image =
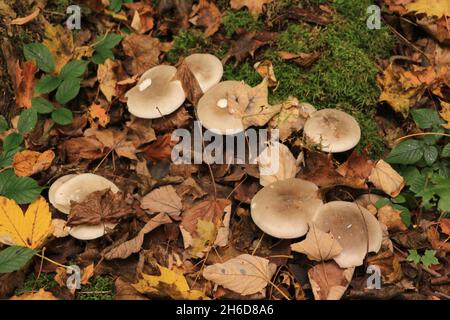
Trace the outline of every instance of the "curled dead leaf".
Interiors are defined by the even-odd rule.
[[[53,150],[48,150],[42,153],[35,151],[28,150],[24,150],[19,152],[14,155],[13,161],[13,165],[14,171],[17,176],[30,176],[34,174],[48,169],[51,165],[55,157]]]

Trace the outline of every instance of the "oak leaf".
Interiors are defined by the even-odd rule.
[[[40,197],[29,205],[24,215],[21,208],[13,200],[0,196],[0,242],[10,245],[18,245],[35,249],[40,247],[52,232],[51,214],[49,209],[49,205],[43,197]]]

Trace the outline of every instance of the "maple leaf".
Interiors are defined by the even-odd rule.
[[[94,136],[98,141],[111,150],[114,150],[119,157],[125,157],[133,160],[137,160],[136,154],[137,150],[136,147],[132,141],[128,140],[127,130],[108,129],[98,130],[93,129],[89,129],[85,131],[85,136]]]
[[[192,290],[190,289],[186,279],[183,275],[157,264],[160,274],[159,276],[144,274],[142,274],[142,279],[137,283],[132,285],[138,292],[155,296],[169,297],[173,299],[198,300],[200,299],[207,300],[210,300],[203,292],[196,290]]]
[[[177,218],[181,212],[182,208],[182,204],[181,199],[176,192],[172,185],[168,185],[153,190],[141,199],[141,208],[149,210],[155,213],[160,212],[166,213],[173,218]]]
[[[95,103],[92,103],[88,110],[89,119],[91,123],[95,124],[98,122],[99,126],[106,127],[110,120],[110,116],[107,114],[107,110],[104,109],[101,105],[94,102]]]
[[[38,70],[37,66],[34,61],[27,61],[23,63],[23,70],[20,66],[18,60],[15,65],[14,89],[16,100],[16,104],[21,107],[27,108],[31,108],[32,105],[31,100],[33,93],[35,85],[35,79],[34,75]]]
[[[125,202],[123,193],[117,192],[119,193],[114,193],[109,189],[102,190],[93,192],[86,196],[82,202],[76,202],[72,201],[71,204],[70,213],[67,224],[68,226],[85,225],[96,225],[110,223],[117,223],[120,219],[130,215],[133,211],[130,205]]]
[[[25,150],[15,154],[13,160],[13,164],[14,171],[17,176],[30,176],[41,171],[48,169],[51,165],[54,159],[55,155],[52,150],[48,150],[42,153],[34,151],[29,150]]]
[[[311,225],[305,240],[291,245],[291,249],[294,251],[306,254],[308,259],[316,261],[322,261],[329,260],[335,257],[341,253],[343,249],[339,243],[334,237],[331,233],[327,233],[317,228],[313,225]]]
[[[195,5],[191,13],[191,18],[189,21],[196,26],[206,27],[204,33],[205,37],[209,37],[218,31],[221,24],[221,12],[214,3],[207,0],[200,0],[198,5]]]
[[[51,233],[52,232],[51,215],[48,204],[44,198],[40,197],[28,206],[25,215],[16,203],[16,202],[7,198],[0,196],[0,242],[10,245],[18,245],[34,249],[40,247]]]
[[[245,6],[246,7],[247,7],[249,11],[256,20],[261,13],[262,13],[263,7],[266,4],[273,2],[273,0],[231,0],[230,3],[232,9],[236,9],[238,10]]]

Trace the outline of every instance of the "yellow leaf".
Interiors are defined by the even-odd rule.
[[[449,103],[442,101],[441,100],[441,105],[442,109],[440,113],[440,116],[448,123],[443,125],[446,129],[450,129],[450,103]]]
[[[428,0],[417,0],[415,1],[404,5],[408,11],[419,13],[423,13],[429,16],[435,16],[439,18],[443,16],[450,16],[450,1],[446,0],[434,0],[432,1]]]
[[[44,198],[40,197],[31,204],[29,206],[24,215],[15,201],[0,196],[0,242],[11,245],[18,245],[33,248],[37,248],[41,246],[52,230],[51,219],[51,215],[48,204]]]
[[[74,49],[73,37],[70,31],[62,25],[53,25],[46,21],[44,21],[45,31],[44,29],[46,39],[42,43],[47,46],[55,59],[55,71],[58,75],[64,65],[70,61],[72,57]]]
[[[169,296],[173,299],[183,299],[190,300],[209,299],[203,292],[196,290],[190,290],[189,286],[184,276],[160,265],[157,265],[162,275],[158,276],[143,274],[143,278],[137,283],[132,286],[141,293],[146,294]]]

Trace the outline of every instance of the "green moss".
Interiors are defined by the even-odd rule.
[[[181,31],[178,35],[174,36],[173,42],[174,40],[173,48],[168,52],[166,56],[166,60],[171,63],[176,63],[181,56],[187,55],[190,50],[196,48],[200,49],[205,48],[209,45],[207,40],[202,32],[198,30],[188,30],[186,31]]]
[[[277,41],[277,45],[280,50],[294,52],[309,52],[313,51],[319,47],[321,43],[317,41],[318,34],[318,29],[311,28],[311,27],[305,24],[290,24],[287,29],[279,34]]]
[[[49,6],[54,8],[56,12],[66,13],[67,7],[71,5],[71,1],[67,0],[49,0],[48,3]]]
[[[37,280],[36,277],[34,273],[28,276],[22,286],[16,289],[15,294],[15,295],[19,295],[25,293],[36,291],[40,289],[48,290],[58,285],[54,279],[54,274],[41,273],[41,274]]]
[[[227,10],[224,15],[222,19],[222,24],[225,30],[225,34],[229,37],[233,36],[236,31],[236,29],[241,28],[250,31],[261,29],[264,25],[261,19],[255,20],[247,10],[234,11],[232,10]]]
[[[246,62],[234,67],[231,63],[227,63],[224,67],[224,71],[223,78],[225,80],[241,80],[245,81],[248,85],[254,86],[261,82],[262,78],[255,70],[251,64]]]
[[[97,276],[90,280],[90,285],[83,286],[81,290],[78,294],[78,300],[114,300],[114,287],[113,282],[111,278],[106,276]]]

